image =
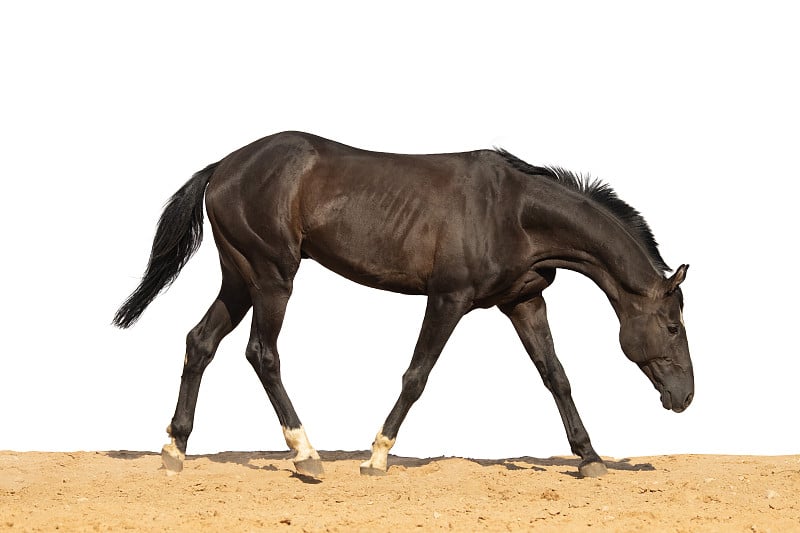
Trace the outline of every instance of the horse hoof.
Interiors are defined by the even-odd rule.
[[[298,474],[318,479],[324,477],[324,471],[321,459],[309,458],[294,462],[295,468]]]
[[[370,476],[386,476],[388,471],[377,468],[371,466],[367,466],[361,465],[360,468],[360,474]]]
[[[579,467],[579,472],[582,477],[589,477],[594,478],[601,477],[607,473],[607,468],[603,462],[590,462],[585,464],[581,464]]]
[[[185,456],[177,447],[174,443],[165,444],[162,450],[161,455],[163,467],[166,469],[168,475],[173,475],[182,472]]]

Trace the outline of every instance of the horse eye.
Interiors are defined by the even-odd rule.
[[[680,329],[679,325],[675,324],[670,324],[672,325],[667,326],[669,333],[674,335],[678,333]]]

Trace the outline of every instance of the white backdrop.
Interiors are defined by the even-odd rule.
[[[163,203],[192,173],[258,137],[286,129],[305,130],[356,146],[383,151],[426,153],[502,146],[533,164],[554,164],[603,178],[647,217],[669,265],[692,264],[684,287],[686,321],[696,374],[696,400],[684,414],[666,412],[649,382],[618,348],[616,316],[600,290],[580,275],[562,271],[547,294],[556,347],[573,385],[574,399],[599,453],[616,457],[665,453],[798,453],[798,378],[796,253],[799,106],[797,14],[781,3],[751,4],[676,2],[661,9],[638,3],[402,3],[293,3],[290,8],[228,1],[223,10],[189,3],[27,2],[0,6],[2,181],[3,346],[0,355],[0,450],[160,449],[177,395],[186,335],[216,295],[220,277],[211,234],[170,291],[158,298],[134,328],[123,332],[109,326],[114,311],[139,281]],[[366,449],[394,402],[421,323],[425,299],[362,288],[304,260],[280,340],[285,384],[317,449]],[[507,320],[495,309],[468,314],[452,336],[420,400],[410,412],[393,453],[415,456],[458,455],[489,458],[570,453],[558,412]],[[203,381],[189,453],[285,449],[279,424],[244,354],[249,319],[222,344]]]

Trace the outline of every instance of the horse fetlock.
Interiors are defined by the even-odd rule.
[[[370,459],[360,465],[360,473],[363,475],[385,475],[388,467],[388,453],[395,443],[396,439],[390,439],[383,434],[382,430],[376,436],[375,440],[372,445],[372,453]]]
[[[303,427],[303,426],[296,428],[283,428],[283,432],[285,440],[290,449],[296,452],[294,460],[296,462],[308,459],[314,459],[319,460],[320,458],[318,453],[311,444]]]
[[[173,444],[183,453],[185,453],[189,436],[192,430],[192,424],[177,422],[174,420],[167,426],[166,431],[171,440],[171,444]]]

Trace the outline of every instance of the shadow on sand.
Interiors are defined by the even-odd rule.
[[[139,459],[143,457],[154,456],[158,455],[157,453],[148,451],[138,451],[120,450],[111,451],[100,452],[111,458],[116,459],[132,460]]]
[[[285,451],[227,452],[211,454],[191,455],[186,459],[203,458],[213,462],[234,464],[255,470],[278,471],[286,471],[305,483],[319,483],[319,480],[298,474],[293,470],[276,466],[272,461],[290,461],[294,452]],[[518,458],[488,459],[464,458],[483,467],[501,466],[509,470],[521,470],[544,471],[550,468],[569,468],[560,473],[573,477],[580,477],[577,470],[581,460],[576,457],[553,457],[549,458],[517,457]],[[370,458],[370,451],[318,451],[323,462],[350,461],[364,461]],[[406,468],[417,468],[450,458],[444,456],[428,458],[418,458],[389,455],[389,466],[402,466]],[[632,471],[654,471],[655,467],[649,463],[632,463],[629,458],[615,460],[605,459],[604,461],[609,470]],[[107,456],[115,459],[130,460],[160,455],[154,452],[121,450],[104,452]],[[253,463],[255,462],[267,462],[266,466]]]
[[[492,460],[480,459],[466,459],[482,466],[502,466],[510,470],[521,470],[528,469],[538,471],[544,471],[549,467],[569,467],[571,470],[560,472],[571,477],[581,478],[578,470],[581,460],[576,457],[555,457],[547,458],[519,457],[517,458]],[[649,463],[632,463],[630,459],[625,458],[616,460],[608,459],[604,459],[605,464],[609,470],[636,471],[654,471],[655,467]]]

